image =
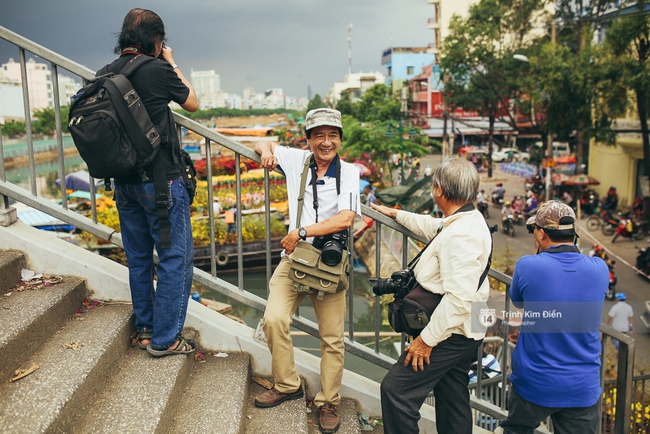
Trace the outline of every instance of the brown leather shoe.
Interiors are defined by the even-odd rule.
[[[302,387],[301,387],[296,391],[292,393],[282,393],[278,391],[274,386],[273,388],[256,397],[255,400],[255,404],[257,407],[266,408],[274,407],[280,404],[285,401],[298,399],[303,397],[304,393]]]
[[[335,433],[338,429],[340,425],[340,419],[339,415],[338,406],[329,403],[325,403],[320,409],[319,424],[319,428],[322,434],[328,434]]]

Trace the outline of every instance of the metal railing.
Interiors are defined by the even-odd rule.
[[[0,26],[0,37],[18,47],[21,66],[30,177],[30,191],[8,182],[4,161],[6,156],[0,134],[0,213],[10,210],[9,199],[23,203],[100,238],[123,248],[120,234],[108,227],[98,223],[95,190],[91,189],[91,213],[89,219],[67,208],[65,182],[61,182],[61,205],[56,204],[38,195],[34,159],[35,154],[25,57],[25,51],[30,52],[51,64],[56,128],[55,132],[59,165],[59,179],[65,180],[65,165],[61,124],[61,109],[59,104],[58,71],[63,69],[86,80],[95,76],[93,71]],[[253,150],[194,121],[175,113],[174,117],[179,138],[183,127],[204,139],[204,154],[206,158],[208,204],[212,204],[214,188],[212,174],[213,143],[234,152],[236,185],[238,285],[233,285],[218,277],[215,259],[215,233],[213,209],[208,205],[208,218],[210,225],[211,264],[209,273],[195,269],[194,281],[225,295],[234,301],[264,312],[267,300],[243,289],[244,273],[242,247],[241,159],[245,158],[260,162],[260,158]],[[629,433],[630,425],[623,422],[630,419],[630,405],[632,397],[632,376],[634,356],[634,340],[602,324],[601,333],[618,340],[622,344],[619,353],[619,368],[616,383],[618,392],[615,407],[615,420],[615,433]],[[482,380],[482,363],[478,363],[477,383],[472,385],[471,404],[478,424],[488,428],[506,417],[507,383],[495,388],[495,384],[502,382],[506,375],[498,379]],[[344,338],[346,351],[388,370],[396,360],[380,352],[380,329],[382,318],[379,297],[374,300],[374,341],[371,349],[355,340],[354,303],[353,291],[348,291],[349,322],[348,337]],[[426,241],[391,219],[362,204],[362,213],[374,220],[376,246],[381,246],[385,240],[401,241],[402,245],[412,244],[411,240]],[[270,191],[269,172],[265,171],[264,181],[266,237],[266,270],[267,282],[272,273],[271,254],[271,238]],[[488,338],[485,342],[498,341],[502,344],[498,356],[503,372],[507,374],[512,346],[508,339],[509,327],[505,320],[498,337]],[[298,314],[293,319],[293,326],[315,337],[319,337],[317,324]],[[512,278],[492,268],[488,275],[509,287]],[[404,249],[398,261],[405,267],[409,258],[409,249]],[[375,270],[381,270],[381,249],[376,247]],[[510,311],[510,301],[506,294],[504,310]],[[350,288],[354,288],[355,271],[351,276]],[[645,379],[640,393],[645,396]],[[482,359],[482,349],[479,349],[478,360]],[[386,228],[391,235],[383,235]],[[400,341],[404,349],[404,335]]]

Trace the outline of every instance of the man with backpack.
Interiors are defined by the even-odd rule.
[[[114,178],[116,203],[119,213],[122,239],[128,262],[130,287],[136,326],[139,332],[138,345],[154,356],[191,353],[197,349],[195,343],[181,337],[186,314],[193,272],[193,243],[189,209],[190,201],[182,168],[179,164],[180,145],[168,103],[175,101],[188,111],[196,111],[199,106],[195,91],[174,61],[172,48],[165,46],[165,28],[162,19],[152,11],[138,8],[130,10],[124,20],[115,50],[120,57],[98,72],[98,76],[110,72],[118,74],[139,56],[155,58],[138,67],[128,78],[161,138],[159,151],[167,189],[166,202],[170,247],[161,241],[167,221],[162,226],[157,209],[166,196],[157,194],[154,184],[156,180],[153,163],[143,167],[141,171]],[[158,266],[154,266],[154,246],[159,258]],[[154,290],[154,272],[159,276]]]

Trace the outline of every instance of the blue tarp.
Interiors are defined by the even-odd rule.
[[[90,174],[84,170],[80,170],[67,175],[66,174],[65,180],[65,184],[66,190],[73,190],[90,191]],[[103,181],[99,179],[95,179],[95,192],[97,186],[103,182]],[[56,179],[55,182],[57,186],[60,185],[60,179]]]

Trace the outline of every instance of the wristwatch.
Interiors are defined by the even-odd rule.
[[[304,227],[300,227],[298,233],[300,238],[304,241],[306,240],[307,236],[307,232],[305,228]]]

